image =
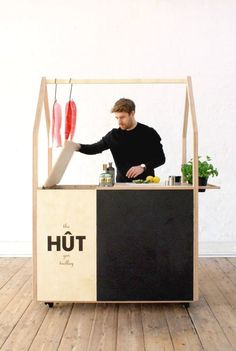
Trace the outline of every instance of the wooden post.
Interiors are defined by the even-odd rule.
[[[188,121],[189,107],[188,92],[186,87],[185,105],[184,115],[184,119],[182,135],[182,164],[185,164],[187,161],[187,135]]]
[[[42,110],[44,102],[45,91],[46,85],[46,79],[44,76],[41,81],[39,96],[37,106],[34,125],[33,130],[33,158],[32,163],[33,167],[32,180],[32,185],[33,207],[32,216],[33,234],[32,249],[33,255],[32,253],[33,263],[33,298],[37,301],[37,289],[36,285],[37,283],[36,279],[37,275],[37,257],[36,253],[37,253],[36,247],[37,243],[37,199],[38,177],[38,136]]]
[[[48,96],[47,85],[45,85],[44,105],[45,110],[46,124],[47,129],[48,145],[48,175],[50,174],[52,167],[52,147],[50,147],[50,114],[49,107]]]
[[[192,84],[191,77],[187,76],[187,86],[188,96],[192,121],[193,131],[193,175],[194,197],[194,263],[195,261],[194,268],[194,300],[198,300],[198,130],[196,116],[194,100],[193,95]]]

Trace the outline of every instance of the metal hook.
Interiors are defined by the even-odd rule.
[[[54,102],[58,101],[56,99],[57,90],[57,86],[56,77],[55,80],[55,89]]]
[[[73,84],[71,82],[72,78],[71,80],[71,77],[69,83],[71,83],[70,93],[69,98],[69,102],[71,100],[72,88]]]

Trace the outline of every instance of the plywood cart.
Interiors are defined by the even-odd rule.
[[[33,298],[37,301],[43,301],[52,307],[54,302],[86,302],[90,303],[109,302],[126,303],[124,302],[182,303],[187,306],[198,299],[198,188],[213,189],[220,188],[212,185],[198,187],[198,132],[191,78],[182,79],[115,79],[81,80],[73,79],[67,80],[57,79],[57,84],[179,84],[186,86],[184,117],[182,133],[182,163],[186,163],[187,137],[188,118],[190,114],[193,130],[193,185],[183,184],[170,186],[154,185],[117,184],[110,188],[93,185],[56,186],[52,189],[41,189],[38,183],[38,141],[40,120],[43,106],[45,110],[47,132],[49,140],[50,120],[47,86],[56,82],[42,77],[33,133]],[[52,148],[48,147],[48,174],[52,167]]]

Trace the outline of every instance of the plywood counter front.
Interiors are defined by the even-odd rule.
[[[186,184],[171,186],[166,186],[159,184],[117,184],[113,187],[99,187],[95,185],[57,186],[53,189],[37,189],[37,215],[36,232],[34,236],[34,298],[38,301],[63,302],[189,302],[198,300],[197,269],[198,258],[196,233],[194,233],[194,188]]]

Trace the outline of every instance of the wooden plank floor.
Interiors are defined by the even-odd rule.
[[[0,350],[17,351],[29,350],[42,351],[51,351],[55,350],[66,351],[160,351],[219,351],[236,351],[236,258],[199,258],[199,266],[200,297],[198,302],[192,303],[188,309],[179,304],[85,304],[57,303],[52,310],[41,302],[32,301],[32,258],[0,258]]]

